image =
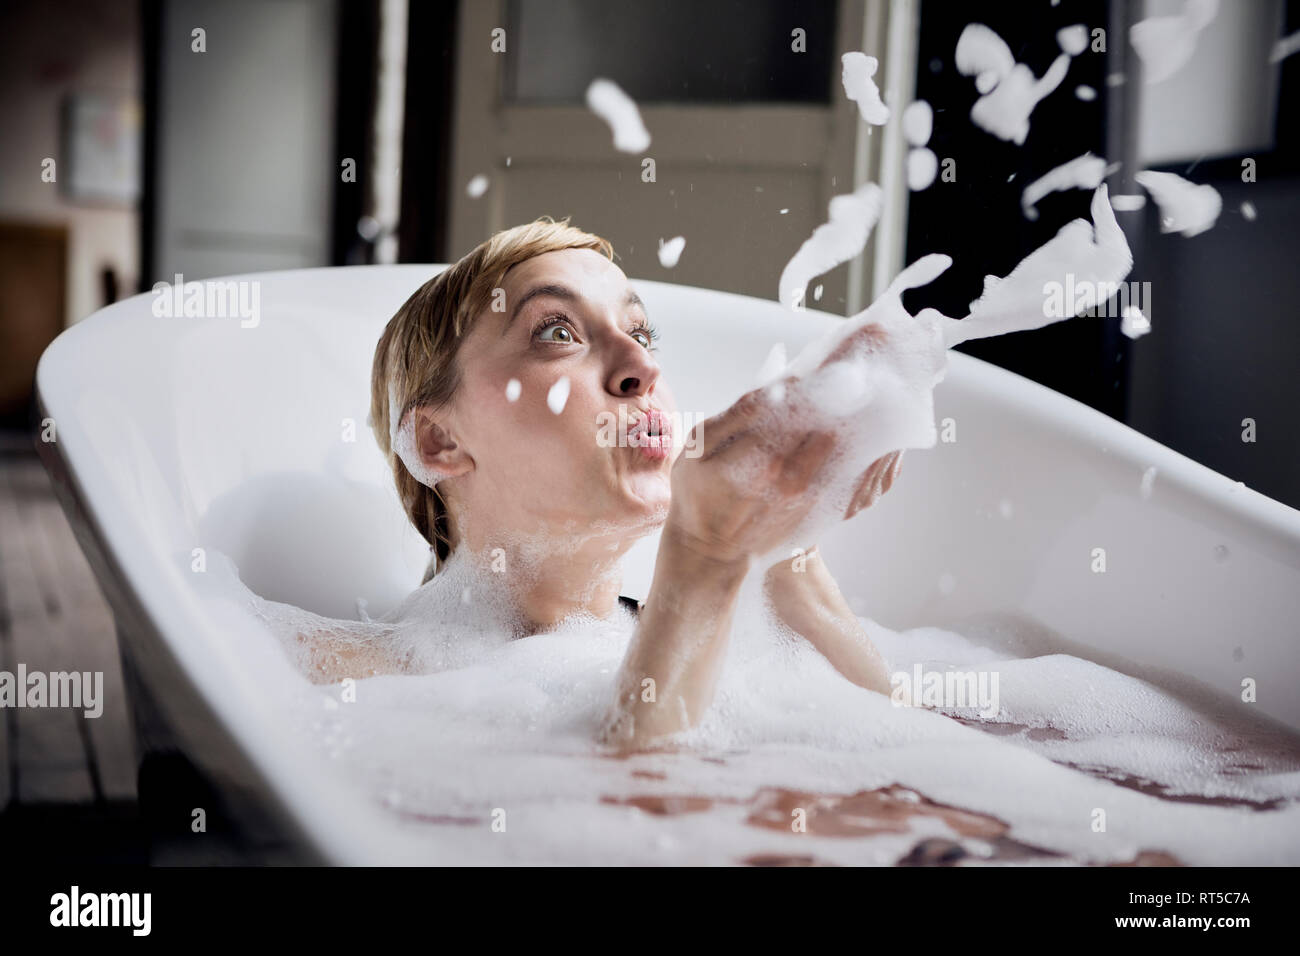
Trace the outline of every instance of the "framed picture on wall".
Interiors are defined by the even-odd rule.
[[[60,178],[65,196],[71,201],[95,204],[132,205],[138,201],[140,193],[140,153],[141,113],[138,101],[132,95],[112,93],[76,93],[68,96],[64,102],[62,132],[64,169]]]

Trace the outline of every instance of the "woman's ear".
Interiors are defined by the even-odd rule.
[[[432,408],[426,406],[413,409],[415,446],[422,467],[442,478],[455,477],[466,473],[473,469],[474,461],[463,447],[456,442],[446,427],[447,422],[439,420]]]

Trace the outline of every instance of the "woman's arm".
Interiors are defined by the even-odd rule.
[[[672,527],[666,527],[661,539],[652,586],[638,620],[637,629],[619,672],[616,702],[602,734],[602,743],[625,749],[637,749],[653,738],[685,730],[697,723],[712,700],[740,588],[750,566],[749,558],[722,560],[700,552]]]
[[[815,546],[803,558],[797,571],[793,561],[785,560],[774,565],[766,573],[764,587],[779,617],[789,628],[805,638],[847,679],[865,688],[889,695],[891,687],[886,663],[845,599]]]

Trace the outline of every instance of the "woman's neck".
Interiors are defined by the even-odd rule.
[[[581,614],[607,619],[617,607],[622,584],[622,557],[636,540],[619,535],[577,534],[561,533],[511,541],[477,549],[475,563],[488,580],[496,579],[506,588],[516,617],[515,628],[518,637],[551,631],[563,620]]]

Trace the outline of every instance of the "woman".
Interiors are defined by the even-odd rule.
[[[373,364],[371,424],[391,467],[405,511],[435,552],[426,585],[455,551],[503,563],[511,572],[500,579],[514,607],[517,637],[546,631],[576,613],[608,618],[620,601],[622,557],[640,537],[663,528],[653,580],[617,680],[617,695],[602,739],[617,748],[635,748],[697,724],[711,701],[739,590],[756,557],[778,547],[808,512],[820,468],[835,447],[832,434],[752,428],[769,400],[762,391],[749,392],[724,413],[697,425],[690,443],[700,454],[680,455],[682,437],[669,434],[676,406],[654,355],[657,334],[604,239],[547,218],[498,233],[414,293],[384,329]],[[814,549],[800,562],[782,561],[766,571],[765,588],[784,624],[813,644],[849,681],[888,694],[886,667]],[[403,662],[317,637],[318,680],[403,671]],[[846,518],[875,500],[898,475],[899,453],[880,458],[864,475]],[[597,423],[621,412],[633,423],[622,446],[597,440]],[[747,455],[761,464],[763,481],[736,481],[731,464]]]

